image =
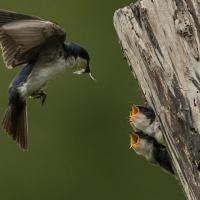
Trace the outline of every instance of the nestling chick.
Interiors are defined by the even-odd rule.
[[[166,147],[161,144],[160,144],[152,137],[142,132],[132,132],[130,136],[130,146],[137,154],[142,156],[146,158],[149,162],[153,164],[158,165],[163,169],[171,174],[175,175],[174,174],[174,171],[172,167],[172,163]]]
[[[158,143],[165,145],[165,141],[162,132],[160,131],[158,122],[156,121],[156,117],[154,112],[152,108],[151,107],[139,106],[133,105],[130,112],[129,122],[132,127],[137,130],[142,131],[156,139]]]

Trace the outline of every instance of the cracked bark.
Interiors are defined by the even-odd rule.
[[[114,15],[114,25],[117,32],[124,56],[125,56],[133,74],[137,79],[147,101],[154,109],[159,120],[161,128],[165,137],[175,170],[185,192],[186,196],[189,200],[200,200],[200,60],[200,0],[141,0],[136,3],[125,7],[116,11]]]

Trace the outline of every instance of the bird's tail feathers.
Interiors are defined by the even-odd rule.
[[[12,138],[14,140],[19,144],[22,149],[26,150],[28,146],[27,141],[27,129],[28,131],[27,124],[27,120],[26,101],[22,101],[20,105],[18,104],[10,104],[5,114],[4,118],[2,122],[2,126],[5,130]]]

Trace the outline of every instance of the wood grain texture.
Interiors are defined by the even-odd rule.
[[[134,76],[138,81],[141,88],[148,103],[153,107],[156,112],[172,158],[174,167],[188,199],[191,200],[200,200],[200,0],[141,0],[136,3],[125,7],[116,11],[114,15],[114,25],[119,38],[123,53],[126,58],[129,65]]]

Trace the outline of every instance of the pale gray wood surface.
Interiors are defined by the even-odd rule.
[[[135,78],[137,79],[147,101],[155,110],[158,118],[170,152],[177,175],[179,178],[186,195],[189,200],[200,200],[200,104],[200,10],[200,0],[142,0],[116,11],[114,15],[114,25],[119,38],[123,53],[126,58],[128,63]]]

